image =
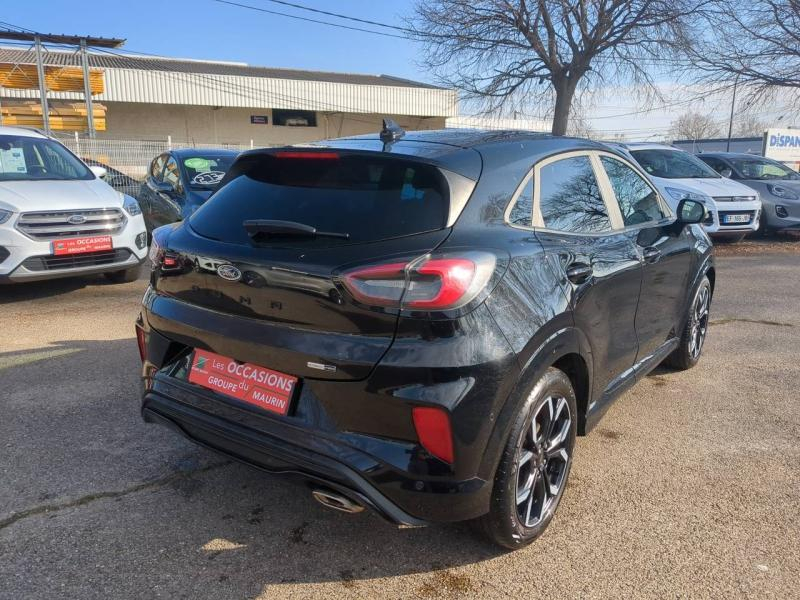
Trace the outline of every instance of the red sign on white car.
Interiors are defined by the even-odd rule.
[[[56,240],[53,243],[53,254],[57,256],[66,255],[79,254],[91,252],[104,251],[113,249],[112,236],[96,236],[94,237],[87,237]]]

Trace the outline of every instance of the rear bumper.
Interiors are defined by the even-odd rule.
[[[393,455],[403,451],[402,445],[372,438],[367,450],[347,442],[347,436],[327,435],[323,432],[287,425],[285,421],[239,408],[215,394],[158,373],[143,397],[141,411],[145,422],[166,425],[198,444],[269,473],[303,481],[311,487],[333,490],[372,510],[394,524],[417,527],[432,522],[452,522],[473,518],[485,512],[491,488],[491,483],[477,478],[466,481],[443,480],[401,470],[389,463]]]
[[[427,522],[408,513],[391,501],[374,485],[355,469],[341,462],[291,444],[279,438],[250,430],[170,399],[157,393],[152,392],[145,395],[142,406],[142,417],[146,422],[161,424],[169,427],[194,442],[231,458],[272,474],[299,479],[312,487],[333,490],[347,497],[356,503],[372,510],[394,524],[414,527],[425,526]]]

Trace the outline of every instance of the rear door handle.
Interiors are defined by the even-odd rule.
[[[593,274],[593,267],[584,263],[573,263],[567,267],[566,272],[567,277],[572,283],[579,284],[586,282]]]
[[[658,248],[654,247],[645,247],[642,253],[643,258],[645,262],[652,263],[656,262],[661,256],[661,252]]]

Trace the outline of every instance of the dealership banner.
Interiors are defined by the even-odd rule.
[[[800,129],[780,128],[771,128],[766,131],[764,138],[764,156],[784,163],[796,169],[800,166]]]

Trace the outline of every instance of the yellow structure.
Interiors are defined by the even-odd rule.
[[[65,102],[51,101],[49,108],[49,119],[51,129],[57,131],[84,131],[87,127],[87,112],[86,105],[81,102]],[[4,101],[0,109],[3,125],[43,128],[42,107],[37,101]],[[106,106],[94,102],[93,107],[94,126],[97,131],[106,131]]]
[[[67,67],[45,66],[45,83],[48,91],[63,92],[84,92],[83,71],[77,67]],[[9,63],[0,63],[0,88],[23,89],[38,89],[39,83],[36,65],[24,65]],[[105,92],[103,70],[92,68],[89,72],[90,88],[93,96]]]
[[[86,105],[79,102],[52,102],[49,106],[49,124],[52,131],[85,131],[88,127]],[[40,103],[31,101],[4,102],[0,109],[3,125],[43,128],[44,122]],[[82,68],[68,67],[44,66],[45,87],[48,91],[61,92],[84,92],[84,85]],[[10,63],[0,63],[0,88],[17,89],[39,89],[39,81],[36,66]],[[105,91],[103,70],[92,69],[89,73],[91,95],[101,94]],[[98,131],[106,131],[105,105],[93,104],[94,129]]]

